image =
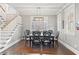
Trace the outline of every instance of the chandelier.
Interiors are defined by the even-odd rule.
[[[35,15],[40,16],[40,7],[36,7],[36,12],[37,14]]]

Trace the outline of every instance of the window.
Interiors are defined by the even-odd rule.
[[[49,21],[44,20],[44,17],[34,17],[32,21],[32,30],[35,31],[40,31],[47,30],[48,22]]]

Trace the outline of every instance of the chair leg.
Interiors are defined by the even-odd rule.
[[[51,48],[54,48],[54,43],[55,45],[54,39],[51,43]]]
[[[29,45],[29,41],[27,40],[25,40],[25,46],[28,46],[29,47],[28,43]]]
[[[25,39],[25,47],[27,42]]]
[[[55,40],[55,47],[58,47],[59,46],[58,41],[59,40]]]
[[[51,48],[55,47],[54,46],[54,43],[52,41],[51,43]]]
[[[30,45],[29,40],[27,40],[28,42],[27,41],[28,48],[30,46],[29,43]]]
[[[33,44],[31,40],[29,41],[29,45],[31,48]]]
[[[57,39],[57,48],[59,46],[58,41]]]

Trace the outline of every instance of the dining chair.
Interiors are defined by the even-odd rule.
[[[25,47],[27,42],[28,46],[29,46],[30,42],[30,30],[25,30],[24,34],[25,36]]]
[[[56,31],[54,35],[55,35],[54,39],[55,38],[54,42],[55,40],[55,44],[58,48],[59,45],[58,43],[59,35],[59,31]]]
[[[37,48],[41,47],[41,42],[40,38],[41,32],[39,31],[33,31],[32,34],[33,35],[32,40],[32,46],[33,48]]]
[[[50,48],[51,46],[51,42],[52,44],[51,40],[51,36],[50,38],[51,34],[47,31],[43,31],[43,36],[44,36],[42,40],[42,44],[44,48]]]

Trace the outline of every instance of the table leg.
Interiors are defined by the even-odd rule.
[[[32,40],[31,42],[31,48],[32,46]]]
[[[32,47],[32,41],[30,36],[30,47]]]
[[[41,52],[40,55],[42,55],[43,46],[42,45],[42,39],[41,41],[40,52]]]
[[[53,40],[53,48],[54,46],[54,38]]]

